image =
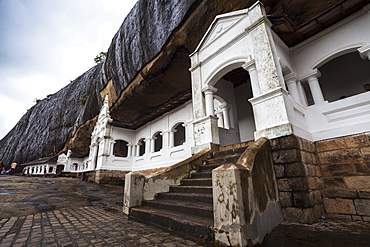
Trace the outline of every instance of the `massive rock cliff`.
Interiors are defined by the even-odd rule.
[[[110,95],[111,116],[126,128],[135,129],[191,98],[190,77],[189,69],[190,65],[189,55],[195,48],[215,16],[220,14],[249,7],[257,0],[167,0],[163,1],[151,0],[140,0],[131,11],[114,37],[108,51],[107,59],[102,63],[92,68],[53,95],[39,102],[26,113],[12,130],[0,142],[0,158],[6,165],[15,160],[21,163],[42,157],[51,156],[70,149],[88,153],[91,133],[105,94]],[[263,0],[266,10],[274,29],[289,47],[326,27],[320,23],[316,23],[314,18],[326,13],[343,2],[335,0],[319,0],[315,1],[299,0]],[[300,27],[314,22],[316,30],[310,29],[308,33],[304,33],[306,29]],[[88,98],[84,106],[79,103],[81,98]],[[346,16],[352,12],[345,12]]]
[[[42,157],[55,155],[63,148],[64,144],[72,135],[75,126],[79,126],[99,113],[101,102],[100,97],[96,97],[99,92],[95,79],[101,75],[103,64],[99,64],[88,71],[73,81],[68,85],[56,93],[38,102],[36,105],[29,109],[16,125],[0,142],[0,160],[4,160],[4,164],[8,164],[14,160],[20,163]],[[80,98],[87,98],[86,104],[82,105]]]
[[[141,0],[133,8],[114,37],[111,44],[106,61],[92,68],[56,93],[40,101],[27,112],[10,132],[0,141],[0,158],[6,166],[15,160],[20,163],[47,156],[51,156],[59,153],[71,137],[76,137],[68,142],[67,148],[71,146],[81,151],[88,152],[90,137],[95,122],[93,118],[98,114],[102,103],[101,91],[108,85],[113,86],[113,95],[120,95],[122,91],[138,73],[140,69],[158,54],[172,32],[183,20],[196,0],[173,0],[161,1]],[[83,106],[79,102],[81,98],[88,98]]]

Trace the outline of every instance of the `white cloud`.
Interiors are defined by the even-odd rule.
[[[53,94],[90,68],[95,65],[93,58],[102,51],[107,51],[113,36],[117,32],[125,17],[136,2],[136,0],[36,0],[29,1],[24,0],[0,0],[0,58],[0,139],[4,137],[34,103],[35,98],[44,98],[49,94]]]

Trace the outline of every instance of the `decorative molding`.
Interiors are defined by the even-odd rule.
[[[211,92],[215,93],[219,90],[218,89],[212,86],[208,85],[204,87],[203,87],[201,91],[203,92],[203,93],[207,91],[211,91]]]
[[[288,93],[286,90],[280,87],[266,93],[250,99],[248,101],[253,105],[261,103],[265,101],[267,101],[271,99],[279,96],[284,94],[287,95]]]
[[[289,84],[289,82],[292,83],[290,82],[295,82],[299,80],[297,74],[294,72],[293,72],[289,74],[285,76],[284,75],[284,79],[287,84]]]
[[[361,47],[361,48],[358,49],[358,51],[362,59],[369,59],[370,61],[370,43],[366,45]]]
[[[302,81],[302,80],[305,81],[309,79],[311,77],[319,78],[321,77],[321,73],[318,69],[314,69],[310,71],[305,73],[306,74],[301,75],[298,79]]]

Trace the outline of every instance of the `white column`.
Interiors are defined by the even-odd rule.
[[[150,153],[151,151],[151,145],[152,139],[150,138],[146,138],[145,141],[145,153]]]
[[[136,151],[137,149],[137,145],[132,145],[132,151],[131,155],[132,153],[132,157],[136,157],[137,151]]]
[[[136,146],[136,156],[139,157],[140,155],[140,147],[142,144],[143,143],[138,143]]]
[[[176,131],[177,130],[172,130],[168,133],[170,134],[169,145],[170,148],[174,147],[174,134]]]
[[[297,83],[297,78],[295,74],[296,73],[291,73],[284,77],[285,80],[288,88],[288,90],[291,95],[296,102],[302,104],[302,101],[299,94]]]
[[[254,60],[251,61],[242,65],[243,69],[247,70],[249,73],[252,87],[253,97],[256,97],[260,95],[261,93],[260,87],[259,84],[258,73],[256,69],[255,62]]]
[[[220,110],[221,108],[224,122],[224,128],[229,129],[230,127],[230,122],[229,111],[229,107],[226,103],[221,105],[220,106]]]
[[[155,141],[157,138],[158,137],[155,137],[148,139],[150,143],[150,152],[153,153],[154,153],[155,149]]]
[[[170,131],[166,130],[166,131],[161,132],[163,143],[163,147],[164,149],[168,149],[170,144],[169,141],[169,135]]]
[[[306,94],[304,89],[300,81],[298,81],[297,84],[298,91],[301,101],[302,105],[304,106],[308,106]]]
[[[128,149],[127,156],[128,157],[132,157],[133,156],[132,153],[133,147],[132,149],[133,145],[129,144],[127,144]]]
[[[214,101],[213,103],[214,98],[213,94],[218,91],[217,90],[217,89],[211,86],[206,86],[206,87],[202,89],[203,94],[204,92],[205,98],[206,109],[206,113],[207,117],[209,115],[214,116]]]
[[[93,147],[92,150],[93,154],[92,159],[92,166],[95,170],[97,168],[98,152],[98,145],[100,144],[96,143],[93,143],[92,146]],[[72,170],[74,170],[74,167],[72,167],[71,171]],[[71,165],[73,166],[73,164]]]
[[[222,111],[218,111],[217,113],[216,111],[216,115],[218,118],[218,126],[222,128],[224,127],[224,122],[223,113]]]
[[[112,155],[114,155],[114,148],[116,141],[112,139],[110,143],[111,143],[110,148],[109,154]]]
[[[325,101],[320,87],[318,78],[322,75],[321,74],[317,69],[312,74],[307,77],[307,79],[311,92],[313,99],[315,104],[320,104],[324,102]]]

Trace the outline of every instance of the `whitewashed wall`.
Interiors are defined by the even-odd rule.
[[[134,171],[164,167],[172,165],[191,156],[191,148],[193,144],[192,113],[192,105],[190,101],[185,104],[155,120],[149,123],[137,130],[129,130],[112,126],[110,136],[109,150],[109,155],[103,155],[101,151],[99,151],[98,163],[97,169]],[[186,142],[182,145],[174,147],[170,145],[171,143],[171,129],[180,123],[184,123],[186,138]],[[113,155],[114,142],[120,140],[128,142],[132,146],[130,154],[126,157],[117,157]],[[163,132],[163,145],[161,150],[157,152],[151,152],[151,138],[158,132]],[[137,156],[136,148],[138,143],[143,137],[145,140],[146,150],[145,154],[141,156]]]
[[[293,78],[297,83],[298,94],[300,94],[300,100],[296,100],[293,96],[292,90],[284,95],[289,116],[289,121],[293,124],[294,134],[313,141],[320,140],[370,131],[370,92],[363,92],[341,100],[335,101],[329,103],[322,91],[323,102],[308,105],[301,85],[307,82],[308,77],[313,74],[317,74],[320,85],[320,67],[333,59],[345,54],[353,52],[358,53],[358,58],[368,59],[370,39],[370,22],[369,5],[364,10],[338,23],[295,47],[288,49],[274,34],[275,45],[282,69],[284,73],[287,82]],[[330,88],[332,91],[329,95],[335,95],[335,91],[341,90],[338,85],[332,84]],[[354,85],[354,81],[347,81],[357,87],[360,85]],[[330,80],[335,82],[335,77]],[[370,72],[370,62],[368,69]],[[315,94],[313,91],[309,93]]]

